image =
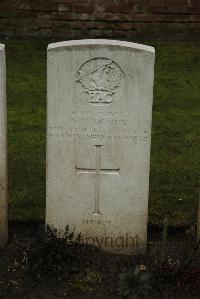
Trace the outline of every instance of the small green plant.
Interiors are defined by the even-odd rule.
[[[151,276],[145,265],[137,265],[134,269],[130,269],[130,270],[124,273],[120,273],[119,276],[119,285],[118,289],[119,295],[125,298],[127,298],[131,296],[131,298],[136,299],[137,299],[139,295],[146,295],[151,290],[151,286],[150,282]]]
[[[71,285],[71,289],[72,291],[80,294],[90,291],[94,291],[97,286],[101,283],[103,276],[101,272],[93,271],[88,271],[85,276],[79,276],[75,278]]]
[[[23,263],[23,267],[27,273],[29,273],[37,278],[39,278],[44,275],[47,275],[59,277],[61,275],[66,272],[70,274],[79,272],[83,267],[82,248],[83,250],[84,246],[81,242],[81,238],[80,234],[76,237],[74,237],[74,232],[69,233],[69,226],[66,226],[65,232],[63,236],[58,238],[58,231],[55,229],[47,226],[46,232],[41,236],[30,246],[29,246],[24,250],[22,259]]]

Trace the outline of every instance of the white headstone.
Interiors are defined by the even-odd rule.
[[[147,240],[147,227],[151,128],[154,69],[154,48],[148,46],[127,42],[108,40],[80,40],[51,44],[48,48],[48,90],[47,169],[47,206],[46,223],[62,231],[67,225],[77,233],[81,232],[84,241],[108,251],[122,253],[135,253],[145,251]]]
[[[6,91],[6,73],[5,50],[5,46],[0,43],[0,244],[3,245],[7,242],[8,233],[7,216],[8,211],[7,210],[7,126]]]

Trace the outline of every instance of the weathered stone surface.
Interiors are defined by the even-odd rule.
[[[1,44],[0,45],[0,243],[1,245],[6,243],[7,241],[8,234],[7,215],[8,211],[7,210],[7,123],[6,100],[6,74],[5,51],[5,46]]]
[[[102,40],[82,40],[57,43],[48,46],[48,100],[47,151],[47,208],[46,223],[62,230],[67,225],[77,233],[81,232],[84,240],[111,252],[128,253],[135,253],[144,251],[146,247],[148,206],[149,172],[151,133],[151,123],[153,92],[154,62],[154,48],[143,45],[120,41]]]

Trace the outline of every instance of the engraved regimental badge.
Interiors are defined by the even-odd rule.
[[[98,104],[107,104],[113,102],[113,96],[116,92],[121,82],[123,74],[119,66],[113,61],[109,59],[103,58],[96,58],[88,61],[83,64],[78,71],[76,78],[76,82],[79,86],[79,89],[82,95],[86,98],[89,103]]]

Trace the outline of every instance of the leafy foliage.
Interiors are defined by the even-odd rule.
[[[97,271],[87,271],[85,276],[82,275],[75,277],[70,286],[71,291],[75,292],[76,293],[82,294],[86,292],[90,292],[95,290],[100,283],[102,282],[103,276],[101,272]]]
[[[129,298],[136,299],[141,295],[148,295],[150,290],[151,290],[151,277],[152,279],[150,272],[147,270],[145,265],[136,265],[136,267],[124,273],[120,273],[119,276],[119,285],[118,289],[120,295],[126,298],[128,297]]]
[[[80,234],[74,239],[74,232],[69,233],[69,229],[68,225],[63,236],[58,238],[58,231],[55,229],[48,226],[47,227],[45,234],[38,239],[35,243],[28,247],[26,249],[23,254],[23,264],[26,271],[32,275],[38,278],[44,275],[56,275],[58,276],[64,273],[64,272],[71,273],[79,272],[82,268],[84,259],[82,253],[84,246],[81,242],[81,238]]]

